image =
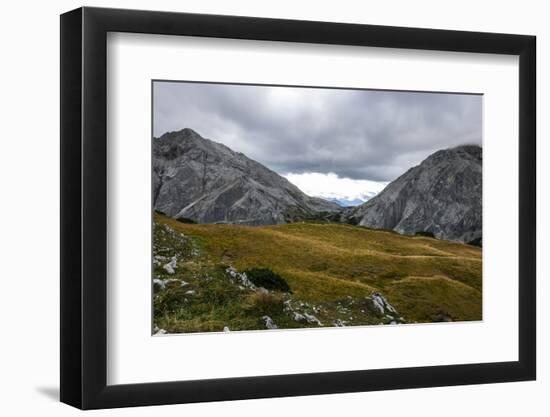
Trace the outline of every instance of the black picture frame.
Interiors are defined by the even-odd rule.
[[[532,36],[273,19],[84,7],[61,15],[61,307],[61,401],[82,409],[89,409],[321,394],[534,380],[536,376],[536,125],[536,38]],[[108,32],[121,32],[329,44],[517,55],[519,61],[519,361],[505,362],[265,376],[107,386],[107,281],[106,270],[107,216],[107,180],[106,41]]]

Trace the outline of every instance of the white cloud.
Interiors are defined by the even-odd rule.
[[[366,201],[384,189],[388,182],[382,182],[366,180],[359,180],[348,178],[341,178],[336,174],[331,172],[326,174],[322,173],[313,172],[309,173],[297,174],[290,173],[283,176],[299,188],[303,192],[311,196],[319,197],[330,200],[335,200],[347,202],[351,202],[356,201],[355,204],[348,203],[352,205]]]

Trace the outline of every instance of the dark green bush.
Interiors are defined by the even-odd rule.
[[[482,246],[482,238],[480,237],[478,238],[477,238],[466,243],[473,246],[483,247]]]
[[[435,238],[434,234],[432,232],[426,231],[417,231],[415,234],[415,236],[422,236],[426,237]]]
[[[345,223],[351,225],[355,226],[359,225],[360,221],[360,218],[352,217],[348,217],[350,218],[345,218]]]
[[[263,287],[269,290],[273,290],[292,293],[292,292],[286,280],[279,275],[268,268],[252,268],[244,271],[248,278],[253,284],[259,287]]]
[[[180,218],[176,218],[176,220],[182,223],[189,224],[196,224],[197,222],[189,218],[183,217],[178,217]]]

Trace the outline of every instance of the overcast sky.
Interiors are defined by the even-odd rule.
[[[164,133],[189,127],[203,136],[226,145],[286,176],[317,173],[348,180],[384,183],[394,179],[435,151],[463,144],[482,144],[482,97],[478,95],[445,94],[381,91],[252,86],[175,82],[154,82],[154,135],[158,137]]]

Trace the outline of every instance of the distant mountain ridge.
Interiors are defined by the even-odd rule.
[[[336,198],[328,198],[325,200],[331,201],[337,204],[341,207],[343,208],[348,207],[352,207],[359,206],[369,200],[367,199],[361,199],[355,198],[357,199]]]
[[[185,218],[201,223],[234,223],[254,225],[281,224],[304,219],[326,212],[333,212],[340,209],[337,204],[318,198],[308,196],[287,180],[261,164],[221,144],[202,137],[191,129],[187,128],[179,131],[166,133],[159,138],[153,138],[153,205],[155,209],[175,218]]]
[[[343,216],[346,221],[373,228],[394,230],[402,234],[431,233],[437,238],[464,242],[481,241],[482,235],[482,148],[475,145],[467,145],[438,151],[424,160],[421,164],[410,169],[387,186],[384,190],[367,202],[359,206],[346,210]]]

